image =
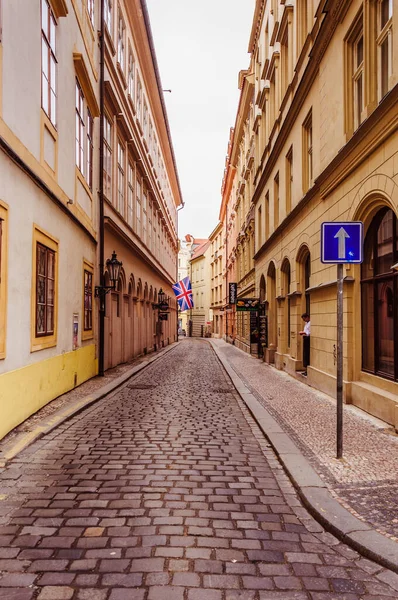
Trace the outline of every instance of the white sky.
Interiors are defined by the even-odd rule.
[[[251,29],[255,0],[147,0],[148,9],[163,89],[172,89],[171,93],[164,94],[185,208],[179,211],[179,238],[189,233],[199,238],[207,238],[218,222],[221,199],[221,188],[230,127],[234,126],[239,97],[238,76],[240,69],[248,69],[250,56],[247,51]]]

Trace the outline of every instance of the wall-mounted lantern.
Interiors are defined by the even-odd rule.
[[[100,297],[106,295],[110,291],[116,290],[117,283],[119,279],[122,263],[117,258],[115,251],[113,251],[111,259],[106,260],[106,266],[108,271],[109,277],[111,284],[110,286],[95,286],[95,297]]]

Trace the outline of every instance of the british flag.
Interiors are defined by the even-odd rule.
[[[172,287],[175,294],[181,311],[185,311],[194,307],[190,277],[185,277],[180,281],[174,284]]]

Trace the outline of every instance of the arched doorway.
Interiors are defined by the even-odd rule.
[[[270,350],[269,358],[269,362],[274,362],[274,357],[273,353],[275,352],[277,345],[277,339],[276,335],[277,327],[276,295],[276,271],[274,262],[271,262],[268,268],[267,275],[267,295],[269,311],[268,324],[268,346]]]
[[[282,313],[283,321],[282,325],[283,337],[283,345],[282,352],[284,353],[289,352],[291,344],[291,299],[290,295],[291,289],[291,269],[289,260],[285,259],[282,264],[281,270],[282,278],[282,295],[284,298],[284,304]]]
[[[391,209],[384,207],[378,211],[372,220],[365,237],[364,250],[364,261],[361,267],[361,307],[362,329],[362,369],[373,374],[392,380],[398,381],[398,271],[396,266],[398,262],[398,232],[397,217]]]

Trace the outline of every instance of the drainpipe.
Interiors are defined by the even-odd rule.
[[[99,165],[99,258],[100,286],[105,286],[104,259],[104,188],[103,179],[104,157],[103,151],[104,141],[104,96],[105,92],[104,73],[105,47],[105,34],[104,25],[105,13],[104,0],[101,0],[100,31],[100,126],[100,137],[99,144],[100,148]],[[104,377],[104,345],[105,341],[104,337],[105,315],[105,295],[101,294],[99,300],[99,375]]]

